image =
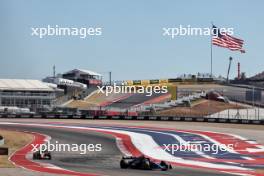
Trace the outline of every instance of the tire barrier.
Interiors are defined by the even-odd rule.
[[[0,146],[3,145],[4,145],[4,140],[3,136],[0,135]]]
[[[8,153],[8,148],[6,147],[0,147],[0,155],[8,155],[9,151]]]
[[[8,148],[6,147],[0,147],[0,155],[8,155]],[[4,137],[0,135],[0,146],[3,145],[4,145]]]
[[[0,118],[34,118],[39,119],[37,118],[58,119],[85,119],[106,120],[135,120],[156,121],[175,121],[194,122],[198,122],[217,123],[221,123],[242,124],[247,124],[264,125],[264,120],[250,119],[244,119],[218,118],[214,118],[199,116],[195,117],[181,116],[152,116],[148,115],[144,116],[136,116],[116,115],[111,116],[109,115],[93,115],[87,114],[77,115],[57,114],[0,114]]]

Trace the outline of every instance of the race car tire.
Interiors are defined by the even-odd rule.
[[[163,171],[167,171],[171,166],[172,165],[169,166],[165,161],[161,161],[160,164],[162,167],[161,171],[162,170]]]
[[[40,159],[40,154],[36,153],[34,153],[33,156],[33,160],[37,160]]]
[[[149,161],[147,160],[146,162],[145,160],[143,164],[142,162],[142,169],[147,170],[151,170],[152,169]]]
[[[122,159],[120,162],[120,168],[123,169],[127,169],[128,168],[128,164]]]

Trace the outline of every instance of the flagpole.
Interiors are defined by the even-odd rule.
[[[210,39],[211,37],[210,44],[210,59],[211,63],[210,72],[211,79],[213,76],[213,53],[212,38],[213,24],[213,22],[211,22],[211,32]]]
[[[212,33],[211,35],[211,42],[210,40],[211,46],[211,51],[210,55],[211,59],[210,57],[211,61],[210,59],[211,63],[211,75],[210,73],[212,79],[213,66],[213,59],[212,46]]]

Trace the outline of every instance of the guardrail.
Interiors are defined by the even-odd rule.
[[[25,114],[21,115],[17,114],[0,114],[0,118],[34,118],[39,119],[37,118],[56,119],[87,119],[94,120],[92,119],[99,120],[127,120],[158,121],[174,121],[195,122],[200,122],[217,123],[221,123],[242,124],[247,124],[264,125],[264,120],[245,119],[225,118],[220,118],[204,117],[202,116],[198,117],[178,116],[153,116],[149,115],[143,116],[134,116],[118,115],[114,116],[104,115],[90,115],[86,114],[78,115],[74,115],[54,114]]]

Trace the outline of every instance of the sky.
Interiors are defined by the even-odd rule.
[[[179,36],[173,39],[163,36],[163,28],[184,26],[190,25],[194,27],[210,27],[212,21],[217,27],[234,28],[234,35],[244,40],[246,53],[234,52],[224,48],[213,46],[213,74],[226,76],[230,56],[234,57],[229,75],[234,78],[237,74],[237,63],[241,62],[241,71],[246,73],[248,77],[264,71],[264,37],[263,33],[264,25],[263,21],[264,17],[264,1],[260,0],[224,0],[220,1],[212,0],[205,0],[201,1],[193,0],[180,1],[174,0],[69,0],[0,0],[0,78],[41,79],[52,74],[52,67],[56,64],[56,73],[62,73],[75,68],[87,69],[103,74],[107,79],[107,73],[111,70],[113,80],[174,78],[185,73],[193,74],[210,72],[210,36]],[[50,36],[41,39],[31,35],[31,27],[47,27],[47,25],[57,25],[63,27],[102,27],[102,36],[94,36],[83,39],[73,36]]]

